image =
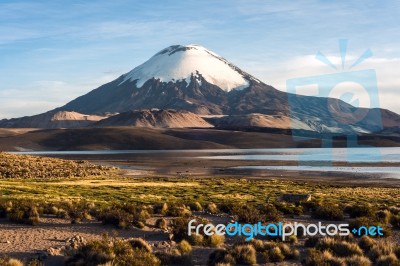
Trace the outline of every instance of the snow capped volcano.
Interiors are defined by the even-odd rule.
[[[328,107],[331,100],[327,98],[296,95],[289,104],[288,94],[264,83],[243,71],[220,56],[199,45],[174,45],[160,51],[140,66],[110,82],[99,87],[53,111],[72,111],[87,114],[103,115],[113,113],[125,113],[131,110],[150,110],[154,108],[162,110],[170,109],[188,111],[197,115],[229,115],[231,119],[216,121],[222,126],[234,124],[243,126],[256,124],[274,126],[278,128],[299,128],[319,132],[331,132],[335,133],[352,132],[375,132],[382,129],[376,122],[380,117],[385,125],[399,125],[400,116],[380,109],[370,109],[364,119],[358,122],[344,121],[335,120],[336,115]],[[340,101],[340,109],[347,110],[353,110],[357,108]],[[256,116],[250,114],[254,113],[261,114]]]
[[[147,61],[126,74],[121,84],[127,81],[136,81],[136,86],[139,88],[143,86],[145,82],[153,78],[163,82],[174,82],[184,80],[189,84],[192,77],[196,77],[196,82],[201,83],[200,76],[204,78],[209,83],[217,86],[227,92],[237,89],[242,89],[249,86],[249,75],[241,71],[236,67],[220,56],[199,45],[174,45],[164,49],[156,54]]]

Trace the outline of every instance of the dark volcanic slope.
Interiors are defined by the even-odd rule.
[[[105,128],[90,128],[68,129],[40,130],[16,136],[0,138],[0,150],[8,150],[6,151],[31,149],[36,150],[87,150],[110,149],[122,150],[137,149],[152,149],[156,150],[167,149],[209,149],[232,148],[250,148],[273,147],[288,147],[293,144],[291,136],[287,135],[259,133],[245,132],[237,132],[206,129],[171,129],[167,130],[133,127],[107,127]]]
[[[249,132],[207,129],[157,129],[133,127],[107,127],[103,128],[56,129],[33,131],[13,136],[0,137],[0,150],[9,151],[34,150],[101,150],[105,149],[118,150],[128,150],[137,149],[141,150],[184,149],[213,149],[236,148],[275,148],[298,147],[320,147],[320,141],[316,140],[294,141],[292,136],[278,131],[274,133]],[[400,146],[400,137],[384,137],[366,135],[360,137],[360,144],[379,146]],[[342,147],[346,145],[346,139],[344,138],[335,142],[335,146]]]
[[[320,132],[347,133],[368,131],[377,132],[386,127],[400,125],[400,116],[388,110],[382,109],[374,109],[356,108],[342,101],[324,98],[295,95],[290,95],[265,84],[250,80],[250,86],[245,89],[226,92],[202,79],[201,86],[194,78],[188,86],[185,81],[174,83],[164,83],[154,79],[146,82],[141,88],[137,88],[134,82],[126,82],[118,85],[124,78],[120,78],[97,89],[63,106],[58,110],[71,110],[86,113],[121,112],[132,109],[148,109],[152,108],[186,110],[198,114],[214,114],[241,115],[255,113],[270,115],[286,116],[294,121],[304,123],[307,127],[302,129]],[[342,115],[356,113],[357,109],[361,111],[363,115],[362,119],[354,119],[351,115],[347,118]],[[332,102],[337,103],[332,108],[328,108]]]

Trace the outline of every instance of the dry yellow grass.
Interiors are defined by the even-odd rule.
[[[110,174],[116,168],[92,164],[86,161],[76,161],[34,156],[10,154],[11,153],[0,152],[0,178],[38,179],[43,178],[50,179],[93,176],[106,175]]]

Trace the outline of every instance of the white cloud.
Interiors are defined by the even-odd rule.
[[[79,83],[69,83],[65,81],[43,80],[35,82],[28,87],[23,87],[0,90],[0,119],[7,118],[12,118],[24,116],[28,116],[45,112],[64,105],[68,102],[88,92],[97,87],[115,79],[119,74],[114,71],[110,71],[92,79],[81,80]]]
[[[249,70],[250,73],[255,73],[254,75],[263,81],[283,91],[286,91],[286,82],[288,79],[337,73],[337,71],[317,60],[314,55],[304,55],[306,56],[297,57],[277,64],[273,66],[257,65],[252,65],[254,71]],[[354,71],[366,69],[372,69],[376,71],[379,94],[380,107],[400,113],[400,107],[395,99],[398,98],[400,91],[400,77],[397,72],[400,64],[400,58],[379,58],[373,57],[366,60],[349,71]],[[327,57],[336,65],[337,65],[340,72],[340,67],[341,61],[340,57],[331,56]],[[354,55],[350,55],[346,57],[346,66],[351,65],[358,57]],[[315,91],[303,91],[304,94],[309,95],[313,95]]]

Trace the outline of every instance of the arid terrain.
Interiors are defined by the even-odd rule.
[[[0,246],[0,253],[34,265],[88,265],[99,265],[106,262],[146,265],[216,265],[220,263],[254,265],[283,265],[287,263],[294,265],[322,265],[326,262],[356,265],[366,265],[397,262],[399,254],[400,234],[399,230],[400,208],[399,182],[394,179],[376,179],[357,176],[337,176],[320,173],[310,174],[279,171],[262,174],[258,172],[238,172],[220,171],[240,162],[203,160],[196,159],[180,160],[170,156],[131,156],[115,155],[107,159],[99,155],[85,156],[95,165],[83,160],[82,155],[69,155],[67,160],[33,156],[11,155],[2,152],[0,191],[0,232],[3,237]],[[195,238],[187,235],[187,222],[191,219],[226,224],[234,220],[244,223],[272,222],[335,223],[349,223],[353,226],[365,224],[380,225],[385,229],[385,237],[375,238],[364,237],[330,238],[291,237],[288,241],[283,242],[273,238],[258,238],[249,242],[240,237],[205,237]],[[295,195],[311,195],[311,200],[292,202],[282,199],[284,194]],[[72,170],[66,177],[62,173],[63,166]],[[123,252],[116,246],[125,246]],[[54,173],[52,177],[42,173]],[[110,168],[110,164],[121,168]]]
[[[62,129],[0,129],[0,150],[7,151],[34,151],[81,150],[162,150],[197,149],[222,149],[237,148],[241,149],[262,148],[317,147],[321,147],[321,140],[325,136],[292,137],[290,129],[253,128],[203,129],[182,128],[180,129],[129,127],[88,127],[84,128]],[[364,134],[357,137],[358,141],[357,145],[368,145],[380,147],[398,147],[400,143],[400,138],[399,134],[389,135]],[[333,139],[333,147],[348,147],[347,138],[338,136]]]

